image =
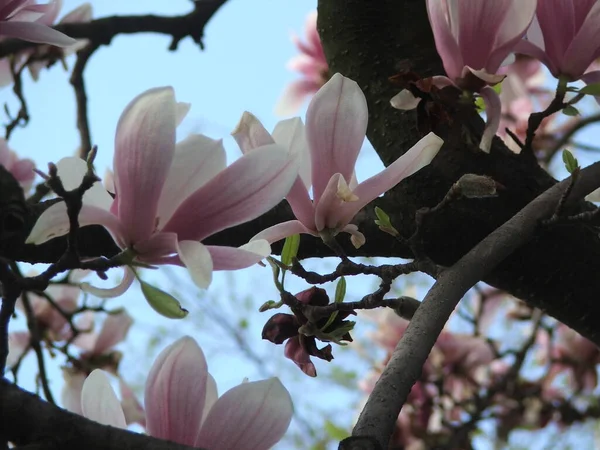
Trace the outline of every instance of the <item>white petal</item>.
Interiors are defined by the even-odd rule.
[[[84,416],[90,419],[103,424],[125,429],[126,423],[124,414],[121,406],[109,382],[107,375],[101,369],[95,369],[87,378],[84,382],[81,397],[81,407]]]
[[[194,283],[201,288],[206,289],[210,284],[212,280],[213,262],[209,251],[206,246],[196,241],[183,240],[178,243],[179,248],[178,253],[181,260],[187,268]]]

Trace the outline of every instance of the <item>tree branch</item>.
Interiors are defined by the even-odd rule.
[[[446,141],[443,148],[429,166],[404,181],[385,196],[388,207],[382,208],[389,214],[394,225],[405,238],[414,232],[416,210],[436,205],[462,175],[470,173],[488,176],[506,187],[496,198],[457,200],[429,220],[423,232],[425,254],[440,266],[451,266],[483,239],[556,182],[533,158],[514,154],[498,138],[494,139],[490,155],[477,150],[484,125],[476,111],[449,111],[445,120],[392,109],[388,101],[400,90],[390,83],[389,77],[398,73],[400,68],[407,67],[423,77],[444,73],[433,39],[427,16],[425,1],[419,0],[319,0],[318,27],[332,73],[338,72],[355,80],[364,91],[370,111],[368,137],[384,163],[388,165],[406,151],[420,138],[424,127],[428,127]],[[541,231],[523,247],[508,258],[485,278],[486,282],[540,308],[600,345],[600,332],[596,319],[600,314],[600,280],[596,269],[600,256],[600,240],[597,227],[568,225]],[[592,204],[583,202],[572,205],[568,214],[596,209]],[[367,235],[367,242],[380,237]]]
[[[386,448],[395,426],[398,415],[409,394],[412,387],[419,378],[424,364],[434,344],[455,307],[468,290],[503,260],[532,237],[538,229],[541,220],[552,215],[564,193],[571,183],[569,178],[545,192],[527,206],[510,220],[491,234],[451,267],[443,271],[415,313],[406,331],[394,350],[391,358],[374,388],[363,410],[353,431],[353,436],[367,436],[375,439],[382,448]],[[577,201],[600,186],[600,161],[581,171],[571,192],[570,203]]]
[[[19,446],[35,444],[37,449],[44,450],[71,449],[104,450],[193,450],[191,447],[161,440],[152,437],[102,425],[57,407],[41,400],[38,396],[23,390],[6,379],[1,379],[0,386],[0,436]]]

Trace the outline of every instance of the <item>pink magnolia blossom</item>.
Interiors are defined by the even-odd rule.
[[[600,0],[579,0],[575,1],[557,0],[537,0],[536,20],[532,24],[527,34],[527,39],[518,44],[516,51],[539,59],[550,71],[557,78],[562,76],[572,81],[598,76],[591,74],[583,75],[596,58],[600,57]]]
[[[275,113],[281,116],[292,115],[298,110],[306,98],[315,93],[326,83],[329,77],[329,70],[328,66],[317,29],[317,12],[315,11],[308,15],[305,25],[305,31],[306,41],[304,42],[296,35],[293,36],[293,41],[300,53],[289,61],[288,66],[290,70],[300,72],[302,78],[289,84],[285,89],[278,102],[275,109]]]
[[[316,93],[309,106],[306,117],[306,129],[299,118],[279,122],[271,136],[255,117],[246,112],[233,135],[244,153],[253,154],[255,147],[275,142],[302,154],[300,173],[286,199],[290,204],[297,220],[288,221],[266,229],[253,238],[274,242],[296,233],[307,233],[328,240],[342,231],[352,234],[352,242],[357,248],[364,244],[365,238],[351,222],[355,215],[370,202],[428,164],[441,148],[443,141],[433,133],[428,134],[402,156],[380,173],[358,184],[354,172],[356,161],[365,138],[368,116],[366,99],[357,83],[337,73]],[[309,193],[311,185],[313,194],[311,199]]]
[[[58,57],[64,58],[74,53],[87,44],[87,39],[77,40],[75,44],[60,49],[52,48],[48,46],[39,46],[25,50],[14,55],[16,62],[16,69],[19,70],[26,63],[33,80],[37,81],[41,70],[49,64],[49,56]],[[92,15],[92,6],[88,3],[84,3],[64,16],[58,23],[71,23],[90,22]],[[43,16],[36,20],[37,22],[50,27],[55,21],[62,7],[62,0],[57,0],[52,3],[52,8],[47,9]],[[0,60],[0,86],[6,86],[13,83],[13,77],[11,63],[7,57]]]
[[[61,396],[63,406],[73,412],[80,413],[81,393],[83,382],[93,369],[102,368],[116,375],[118,364],[121,358],[121,353],[114,350],[115,346],[125,339],[134,319],[124,310],[118,313],[107,315],[99,332],[92,332],[94,313],[86,314],[77,324],[78,328],[83,331],[72,343],[82,350],[77,364],[63,369],[63,376],[65,380]]]
[[[0,165],[4,166],[6,170],[10,172],[26,193],[31,189],[35,175],[34,169],[36,164],[29,158],[19,159],[18,155],[8,147],[8,144],[5,139],[0,138]]]
[[[201,240],[222,230],[256,218],[273,207],[287,194],[297,175],[299,161],[296,155],[277,145],[266,145],[226,167],[222,143],[202,135],[192,135],[175,144],[175,129],[189,109],[189,105],[175,102],[174,89],[167,87],[148,90],[134,99],[126,108],[117,125],[114,160],[114,200],[98,182],[86,194],[79,218],[80,225],[101,224],[110,232],[118,245],[133,252],[136,261],[148,264],[174,264],[186,266],[197,286],[205,288],[210,284],[213,270],[235,270],[253,265],[270,254],[270,246],[266,240],[253,241],[239,248],[202,245]],[[27,242],[39,244],[69,231],[65,203],[60,202],[46,210],[35,225]],[[65,158],[59,164],[59,175],[70,188],[78,186],[86,169],[85,162],[77,158]],[[85,288],[99,296],[114,296],[122,294],[132,283],[135,275],[130,267],[120,285],[113,289]]]
[[[162,351],[153,364],[147,379],[145,391],[146,431],[151,436],[191,446],[213,449],[267,450],[280,440],[290,424],[293,408],[289,393],[277,378],[255,382],[245,382],[218,397],[216,383],[209,373],[203,351],[191,337],[184,337]],[[122,428],[126,426],[125,416],[105,374],[99,370],[92,372],[84,384],[82,394],[82,407],[83,415],[98,422]]]
[[[53,1],[47,4],[40,5],[34,0],[0,0],[0,36],[21,39],[27,41],[38,43],[49,44],[61,47],[65,47],[76,43],[76,41],[62,33],[51,28],[46,24],[38,20],[47,14],[52,15],[57,7],[57,2]]]
[[[498,0],[493,1],[471,0],[427,0],[427,9],[438,52],[442,60],[447,77],[433,77],[433,84],[440,88],[450,85],[472,92],[478,92],[485,102],[487,119],[485,131],[480,144],[480,149],[489,153],[492,139],[498,128],[500,116],[500,101],[496,92],[490,87],[502,81],[504,75],[498,74],[498,70],[514,49],[526,31],[533,18],[535,12],[536,0]],[[403,91],[392,99],[392,106],[401,109],[413,109],[418,101],[407,91]]]

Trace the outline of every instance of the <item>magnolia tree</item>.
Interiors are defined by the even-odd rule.
[[[0,2],[0,80],[21,104],[17,115],[6,113],[5,138],[0,141],[0,369],[0,442],[4,448],[169,449],[269,449],[283,439],[293,417],[294,380],[285,376],[245,381],[219,396],[199,342],[183,333],[167,343],[146,372],[143,402],[119,366],[122,359],[136,359],[115,349],[136,326],[136,313],[101,300],[133,293],[143,298],[165,320],[186,320],[185,300],[148,282],[148,269],[185,268],[196,289],[210,291],[214,271],[270,266],[278,298],[262,304],[263,332],[248,338],[284,345],[275,358],[286,358],[317,384],[315,359],[333,362],[334,348],[351,342],[356,354],[386,355],[369,360],[373,370],[353,387],[365,392],[365,400],[345,419],[353,428],[332,430],[340,449],[465,449],[478,447],[477,435],[486,428],[498,447],[507,444],[521,430],[566,430],[600,417],[597,398],[599,352],[600,220],[593,192],[600,187],[600,163],[583,168],[568,147],[580,153],[597,150],[574,139],[580,130],[599,119],[596,100],[600,97],[600,7],[599,0],[380,0],[318,0],[318,11],[307,18],[305,36],[293,37],[300,53],[289,64],[299,75],[274,106],[278,114],[288,117],[309,101],[306,117],[285,118],[269,131],[252,112],[242,112],[232,135],[239,147],[239,157],[227,166],[222,142],[197,133],[177,141],[176,130],[190,109],[169,85],[139,92],[123,110],[116,128],[112,170],[100,179],[94,164],[98,151],[90,134],[85,67],[95,52],[119,35],[154,32],[172,36],[172,52],[188,36],[202,47],[203,29],[227,0],[195,0],[188,14],[166,17],[152,15],[94,18],[88,3],[63,15],[60,1],[6,0]],[[9,147],[11,135],[30,120],[23,81],[28,70],[34,80],[76,52],[70,79],[77,98],[77,122],[81,144],[77,155],[48,153],[48,168],[36,168],[26,149]],[[367,137],[386,168],[369,178],[359,181],[354,166]],[[37,359],[39,396],[18,387],[25,357]],[[51,357],[60,362],[65,380],[59,399],[50,386],[46,365]],[[420,271],[434,279],[427,292],[408,288]],[[314,270],[305,260],[314,256],[336,262],[333,271]],[[569,176],[559,183],[550,172],[554,160],[560,159]],[[108,270],[122,272],[119,283],[106,287]],[[350,289],[350,279],[378,279],[373,290],[364,281]],[[14,317],[26,317],[26,330],[14,326]],[[299,448],[319,448],[305,435]],[[305,288],[292,293],[290,278]],[[33,274],[22,263],[41,264]]]

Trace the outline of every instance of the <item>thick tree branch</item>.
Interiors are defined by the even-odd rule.
[[[408,396],[413,385],[420,377],[422,368],[433,346],[455,307],[466,292],[498,264],[531,238],[540,226],[541,220],[551,216],[571,183],[571,179],[567,179],[545,192],[528,205],[510,220],[487,237],[451,267],[443,271],[415,313],[406,331],[397,345],[390,360],[376,384],[363,410],[353,431],[353,436],[367,436],[375,439],[382,448],[386,448],[395,427],[398,415]],[[571,202],[580,199],[600,186],[600,161],[580,172],[569,197]]]
[[[402,183],[385,196],[392,208],[384,210],[391,216],[393,225],[407,238],[414,230],[414,216],[420,207],[436,205],[444,196],[452,184],[466,173],[487,175],[507,188],[496,198],[457,201],[434,216],[423,232],[426,255],[439,265],[451,266],[479,242],[514,215],[536,197],[557,182],[529,156],[514,155],[499,139],[494,139],[490,155],[477,150],[484,123],[475,111],[451,111],[445,121],[421,116],[418,124],[415,112],[400,112],[390,107],[389,100],[400,90],[389,82],[389,78],[407,66],[423,77],[444,73],[437,54],[427,16],[425,2],[421,0],[319,0],[319,29],[331,70],[356,80],[365,93],[370,111],[368,137],[385,164],[390,164],[421,137],[420,129],[427,125],[446,141],[444,147],[430,165]],[[597,275],[600,247],[599,229],[589,226],[556,227],[538,232],[525,246],[508,258],[484,280],[546,311],[600,345],[600,333],[596,318],[600,313],[600,279]],[[591,210],[594,206],[583,202],[573,206],[569,212]]]
[[[193,450],[191,447],[161,440],[152,437],[102,425],[57,407],[41,400],[38,396],[23,390],[6,379],[1,379],[0,385],[0,436],[20,446],[35,444],[35,449],[46,450],[71,449],[106,450]]]

